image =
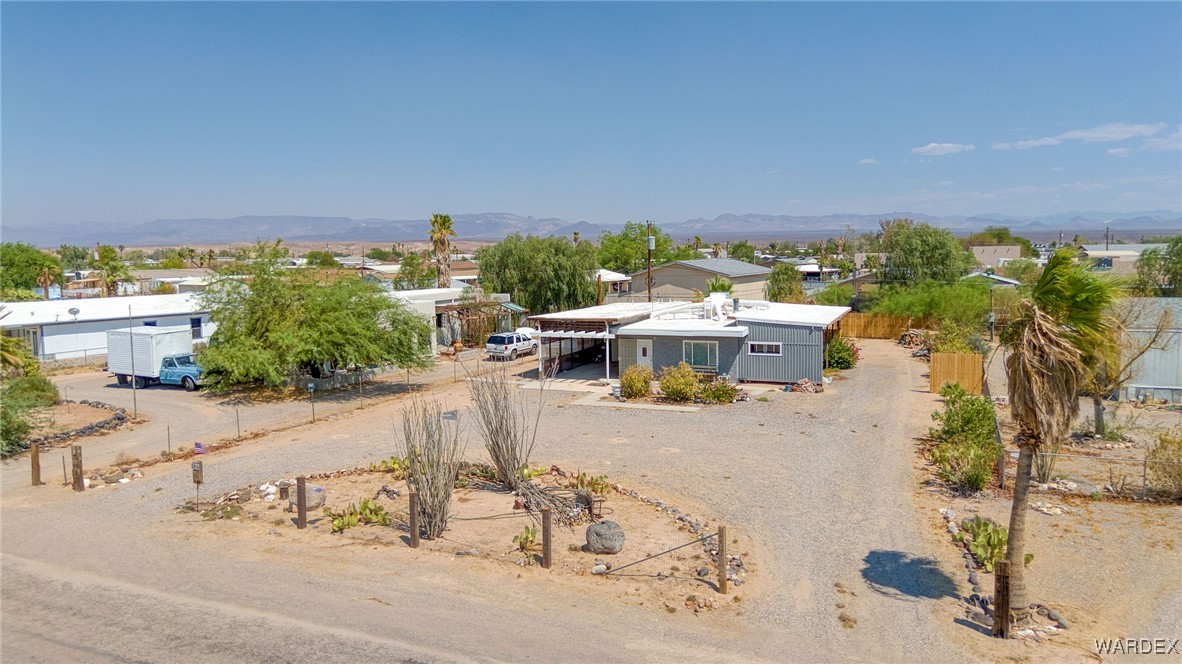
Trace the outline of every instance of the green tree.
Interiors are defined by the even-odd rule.
[[[596,259],[600,267],[625,274],[631,274],[647,269],[647,247],[648,227],[646,223],[636,222],[628,222],[618,234],[607,230],[601,234]],[[702,258],[691,246],[677,247],[670,236],[654,224],[651,229],[654,238],[653,267],[673,261]]]
[[[424,255],[418,252],[409,252],[403,256],[400,262],[397,278],[394,282],[395,288],[401,290],[424,289],[429,288],[437,284],[437,276],[428,264]]]
[[[63,244],[58,249],[58,255],[63,269],[69,271],[74,271],[84,269],[88,264],[90,259],[90,255],[86,248],[73,245]]]
[[[1030,286],[1037,282],[1042,270],[1033,260],[1024,258],[1010,261],[1000,267],[998,271],[1002,276],[1019,281],[1024,285]]]
[[[1137,290],[1145,295],[1154,296],[1173,297],[1182,296],[1182,235],[1171,238],[1164,249],[1156,247],[1143,251],[1136,264],[1137,274]]]
[[[281,268],[287,250],[278,243],[256,245],[252,261],[243,263],[245,279],[221,278],[202,294],[203,304],[209,308],[211,319],[218,327],[210,344],[198,358],[213,389],[225,389],[235,385],[258,383],[277,387],[293,377],[302,366],[331,362],[340,367],[376,365],[395,365],[401,367],[424,367],[430,364],[431,331],[427,322],[375,286],[353,276],[327,284],[318,283],[306,274]]]
[[[29,289],[37,288],[44,269],[49,269],[57,275],[61,275],[61,264],[57,257],[25,243],[3,242],[0,246],[0,288]]]
[[[708,292],[715,293],[713,292],[728,293],[733,289],[733,282],[729,279],[723,276],[715,276],[707,281],[706,287]]]
[[[843,306],[849,306],[854,297],[854,289],[852,285],[846,284],[831,284],[816,294],[813,299],[814,303],[820,305]]]
[[[513,301],[535,313],[543,313],[589,306],[595,303],[597,296],[593,275],[596,267],[595,247],[585,239],[576,245],[567,237],[542,238],[513,234],[501,242],[477,251],[477,260],[480,264],[481,282],[488,291],[509,293]]]
[[[116,248],[109,245],[101,245],[97,251],[97,259],[92,258],[91,267],[99,273],[99,277],[108,297],[118,296],[120,285],[133,281],[133,276],[128,266],[120,257]]]
[[[755,247],[749,243],[746,239],[740,241],[732,244],[728,252],[728,256],[733,259],[740,260],[751,263],[755,263]]]
[[[429,240],[433,250],[438,269],[438,287],[447,288],[451,287],[450,268],[450,256],[451,238],[456,236],[452,218],[446,214],[433,214],[430,220]]]
[[[1114,284],[1102,280],[1084,266],[1074,262],[1071,250],[1060,250],[1052,256],[1029,298],[1022,303],[1021,313],[1003,332],[1001,340],[1008,353],[1005,360],[1011,415],[1019,427],[1015,441],[1020,448],[1009,527],[1007,559],[1010,565],[1011,606],[1023,617],[1030,604],[1025,578],[1026,516],[1029,510],[1028,495],[1034,457],[1043,444],[1054,444],[1067,434],[1079,408],[1078,394],[1086,379],[1088,358],[1102,357],[1113,338],[1114,321],[1108,312],[1115,298]]]
[[[795,265],[778,261],[773,267],[765,286],[765,297],[771,302],[796,303],[803,303],[805,298],[802,275]]]
[[[307,261],[308,265],[312,267],[329,269],[340,267],[340,264],[330,252],[323,250],[314,250],[306,253],[304,257]]]
[[[886,257],[879,277],[886,282],[916,283],[927,280],[951,283],[967,273],[975,261],[950,232],[924,223],[917,224],[910,219],[896,219],[884,223],[882,243]]]

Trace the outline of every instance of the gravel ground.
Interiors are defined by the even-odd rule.
[[[507,661],[668,661],[682,659],[732,661],[942,661],[966,658],[949,617],[957,586],[930,558],[912,500],[911,438],[928,425],[914,414],[933,410],[920,366],[888,342],[866,342],[864,363],[820,395],[773,393],[769,400],[683,413],[564,406],[556,392],[546,413],[534,460],[599,473],[692,511],[704,510],[758,542],[764,589],[744,604],[740,616],[697,619],[648,608],[620,606],[549,592],[541,576],[489,587],[460,567],[399,566],[395,573],[350,564],[348,551],[330,568],[301,565],[297,555],[275,553],[272,549],[222,550],[215,541],[178,541],[172,507],[193,495],[187,464],[164,464],[131,484],[74,494],[57,486],[29,488],[27,460],[4,463],[0,536],[4,638],[0,656],[7,661],[226,661],[502,660]],[[286,430],[205,459],[208,495],[267,478],[352,467],[392,454],[391,420],[401,408],[397,399]],[[464,407],[465,389],[457,384],[433,392],[448,407]],[[234,423],[221,411],[206,424],[224,431]],[[843,610],[858,623],[844,628],[838,617]],[[110,436],[114,447],[133,431]]]

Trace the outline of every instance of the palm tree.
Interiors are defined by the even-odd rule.
[[[49,287],[54,284],[60,282],[62,278],[62,274],[61,270],[57,265],[44,267],[38,277],[36,283],[44,289],[45,299],[49,300]]]
[[[432,245],[438,267],[438,278],[437,285],[441,288],[450,288],[450,265],[449,260],[450,238],[456,236],[453,226],[453,222],[450,216],[446,214],[433,214],[430,220],[429,240]]]
[[[20,375],[23,371],[25,363],[28,358],[27,346],[24,340],[15,336],[0,335],[0,375],[6,376],[13,375]],[[6,311],[4,306],[0,305],[0,320],[11,314],[11,311]]]
[[[1002,342],[1008,354],[1005,361],[1011,414],[1019,429],[1015,442],[1020,447],[1010,520],[1007,554],[1010,570],[1010,604],[1021,618],[1028,615],[1029,598],[1024,579],[1026,529],[1025,520],[1028,509],[1028,494],[1034,457],[1043,443],[1053,444],[1069,432],[1071,423],[1079,411],[1079,390],[1087,375],[1086,358],[1102,356],[1113,335],[1114,321],[1107,311],[1117,294],[1113,283],[1102,280],[1084,266],[1073,262],[1073,252],[1061,249],[1051,258],[1028,300],[1023,301],[1020,315],[1003,331]]]

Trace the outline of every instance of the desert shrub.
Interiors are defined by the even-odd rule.
[[[26,375],[8,380],[5,393],[5,398],[24,402],[31,406],[41,406],[45,407],[52,406],[59,401],[59,393],[55,384],[47,378],[40,376],[30,376]]]
[[[955,536],[956,541],[964,543],[979,565],[984,568],[986,572],[992,572],[996,562],[1002,560],[1005,556],[1008,539],[1008,533],[1006,528],[987,518],[976,516],[971,519],[963,519],[960,525],[961,530]],[[1033,554],[1024,554],[1024,565],[1029,565],[1033,559]]]
[[[950,322],[978,330],[988,321],[989,305],[989,287],[983,284],[967,282],[944,284],[932,282],[923,282],[909,285],[894,285],[886,287],[872,308],[872,313],[878,313],[937,319],[942,325]]]
[[[971,441],[965,435],[958,435],[952,439],[942,442],[932,450],[931,456],[933,461],[941,467],[937,474],[940,478],[953,484],[957,490],[966,493],[974,493],[984,488],[988,483],[992,475],[992,468],[1001,449],[993,440],[986,444]]]
[[[739,392],[739,388],[735,385],[724,379],[716,379],[703,385],[699,391],[699,395],[705,403],[725,404],[733,403]]]
[[[854,297],[854,289],[852,285],[846,284],[831,284],[816,294],[813,299],[815,304],[821,305],[842,306],[849,306]]]
[[[1148,452],[1149,470],[1154,486],[1165,488],[1173,495],[1182,495],[1182,429],[1177,429],[1172,432],[1159,434],[1157,444]]]
[[[661,371],[659,381],[660,388],[665,397],[672,401],[679,402],[692,401],[696,395],[699,385],[698,374],[684,361],[675,366],[667,367]]]
[[[7,400],[4,396],[0,396],[3,404],[0,408],[0,456],[7,457],[23,451],[26,447],[25,438],[33,426],[30,410],[27,406]]]
[[[828,368],[845,370],[852,369],[860,358],[860,351],[851,339],[837,335],[831,338],[825,349],[825,363]]]
[[[931,452],[932,461],[940,466],[939,477],[951,483],[961,492],[976,492],[985,487],[992,475],[992,468],[1001,449],[995,438],[995,414],[992,402],[988,398],[969,395],[959,383],[945,384],[940,393],[945,399],[943,409],[932,414],[932,419],[940,423],[939,427],[930,429],[930,436],[940,442]]]
[[[970,395],[959,383],[948,383],[941,388],[940,394],[944,399],[943,410],[932,413],[932,419],[940,423],[939,427],[930,430],[929,434],[934,440],[947,441],[959,436],[967,436],[970,441],[980,443],[994,441],[995,425],[995,413],[993,404],[988,398]]]
[[[406,480],[409,488],[419,494],[419,510],[423,518],[422,525],[426,539],[435,539],[445,531],[450,517],[451,498],[463,451],[459,428],[445,420],[442,405],[438,402],[414,401],[403,411],[403,433],[404,441],[402,457],[406,459]]]
[[[654,375],[652,369],[638,365],[632,365],[625,370],[621,377],[621,396],[628,398],[641,398],[649,396]]]
[[[950,321],[942,324],[935,335],[931,351],[945,353],[971,353],[976,351],[968,340],[975,334],[970,327]]]

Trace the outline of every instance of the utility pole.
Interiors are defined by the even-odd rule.
[[[647,221],[647,275],[646,280],[648,296],[648,302],[652,304],[652,293],[654,281],[652,275],[652,253],[655,247],[655,239],[652,234],[652,221]]]
[[[1109,246],[1111,235],[1110,227],[1106,227],[1105,232],[1105,251],[1109,251]]]

